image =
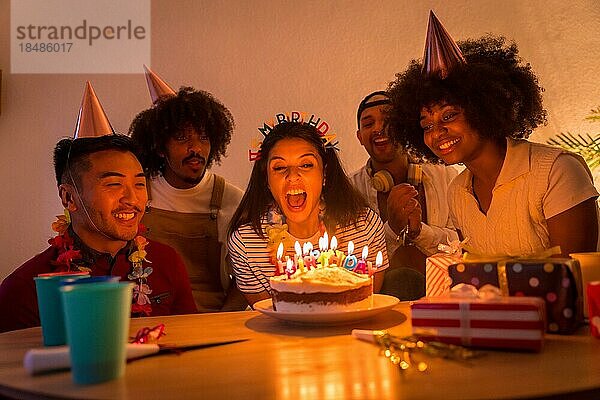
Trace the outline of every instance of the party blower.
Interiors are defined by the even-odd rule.
[[[56,371],[71,369],[69,346],[56,346],[52,347],[31,349],[26,352],[24,359],[24,367],[30,375],[34,375]],[[178,354],[187,351],[213,347],[247,341],[249,339],[236,339],[238,340],[221,341],[179,346],[152,344],[127,344],[126,348],[127,358],[128,362],[157,355],[170,354]]]

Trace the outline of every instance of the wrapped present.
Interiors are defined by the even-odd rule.
[[[450,289],[450,285],[451,281],[448,272],[448,267],[462,260],[462,246],[465,242],[451,241],[448,245],[439,243],[438,248],[439,252],[431,256],[426,258],[426,297],[447,295]]]
[[[600,281],[593,281],[588,283],[586,288],[588,303],[588,312],[590,327],[591,334],[595,337],[600,339]]]
[[[536,351],[540,351],[543,345],[545,325],[545,305],[542,299],[535,297],[508,297],[500,296],[498,288],[493,288],[497,292],[486,290],[492,286],[487,285],[479,291],[471,285],[460,285],[453,288],[447,297],[427,297],[411,303],[412,332],[423,340],[435,340],[440,342],[465,346]]]
[[[448,267],[449,275],[452,281],[451,286],[461,283],[469,284],[479,288],[487,284],[499,287],[504,296],[517,296],[540,297],[546,301],[547,329],[548,333],[559,333],[564,334],[573,333],[583,320],[582,307],[582,291],[579,264],[577,260],[560,258],[546,258],[544,259],[482,259],[464,260]]]

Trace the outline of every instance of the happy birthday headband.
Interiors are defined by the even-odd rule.
[[[294,122],[307,124],[316,128],[320,135],[323,142],[323,146],[327,149],[330,148],[339,151],[338,144],[340,143],[334,139],[338,136],[334,133],[328,133],[330,128],[329,124],[314,114],[309,114],[305,112],[297,111],[275,114],[275,117],[265,122],[258,129],[261,135],[259,138],[252,138],[249,153],[249,161],[253,162],[261,158],[261,154],[260,149],[264,140],[275,127],[280,124]]]

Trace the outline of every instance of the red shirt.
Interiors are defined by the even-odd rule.
[[[175,250],[168,246],[148,239],[146,258],[151,262],[153,272],[146,278],[152,292],[149,296],[151,300],[152,310],[150,316],[197,313],[197,309],[195,305],[187,272],[182,260]],[[23,264],[7,277],[0,286],[0,332],[26,328],[40,325],[36,292],[34,279],[38,274],[52,272],[58,268],[50,263],[58,258],[58,248],[51,247]],[[120,276],[122,281],[129,281],[127,276],[132,270],[132,265],[128,258],[128,245],[113,258],[108,254],[95,253],[91,276],[106,275]]]

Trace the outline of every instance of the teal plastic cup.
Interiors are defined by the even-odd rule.
[[[126,346],[128,338],[133,285],[129,282],[114,282],[107,281],[93,283],[65,285],[61,287],[67,342],[70,348],[71,367],[73,380],[76,384],[89,384],[98,383],[118,378],[124,374],[126,361]]]
[[[53,273],[41,274],[34,278],[36,289],[38,304],[39,315],[42,328],[43,340],[45,346],[65,345],[66,338],[61,297],[59,289],[62,280],[67,279],[78,279],[90,276],[87,272],[59,272]]]
[[[120,281],[121,277],[117,276],[101,275],[103,276],[91,276],[71,278],[66,278],[61,281],[60,286],[64,286],[74,284],[83,284],[103,282],[116,282]]]

